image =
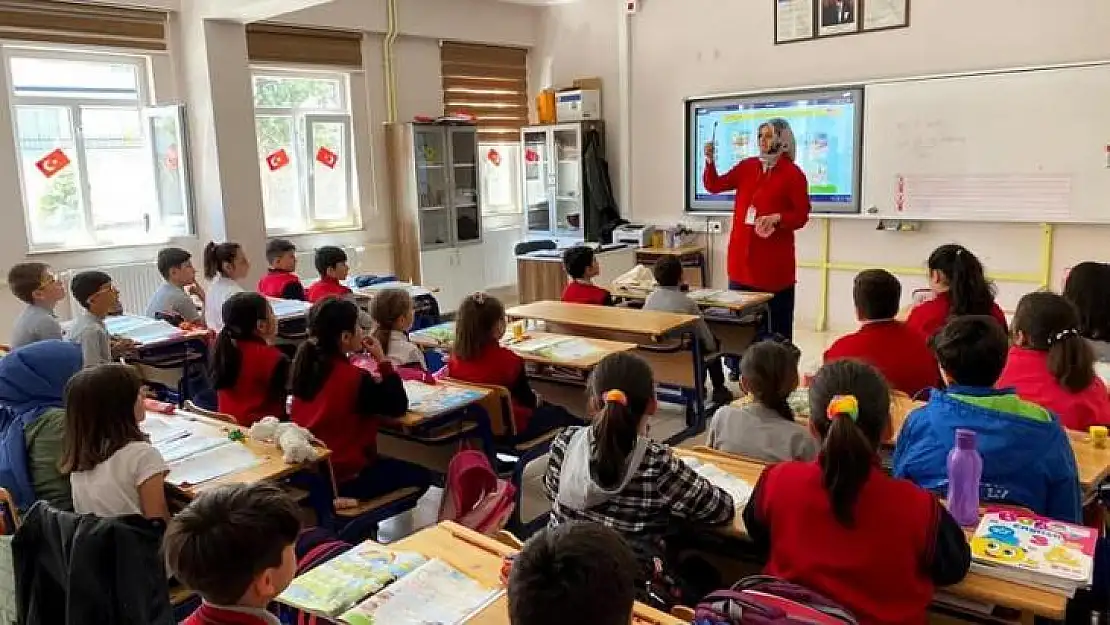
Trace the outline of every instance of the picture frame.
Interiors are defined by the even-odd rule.
[[[863,0],[861,30],[863,32],[872,32],[910,27],[910,0]]]
[[[816,4],[815,0],[771,0],[773,4],[774,18],[774,41],[775,45],[815,40],[817,33],[817,25]]]
[[[817,37],[821,38],[860,33],[862,21],[861,15],[863,0],[815,0],[815,16]]]

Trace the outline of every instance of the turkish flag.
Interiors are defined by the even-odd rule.
[[[340,156],[326,147],[320,147],[316,155],[316,160],[325,166],[333,170],[337,164]]]
[[[280,149],[268,155],[265,159],[270,171],[276,171],[286,166],[290,163],[290,159],[285,149]]]
[[[499,167],[501,163],[501,156],[499,152],[495,149],[490,149],[487,155],[488,161],[494,165]]]
[[[50,178],[69,165],[71,161],[65,153],[59,148],[54,150],[35,163],[35,165],[42,173],[46,178]]]

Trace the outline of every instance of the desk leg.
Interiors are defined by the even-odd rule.
[[[691,340],[693,356],[694,378],[693,398],[694,404],[694,422],[688,424],[693,430],[693,434],[699,433],[706,426],[705,382],[706,369],[702,352],[702,347],[695,333],[688,333],[685,340]]]
[[[710,288],[708,273],[708,260],[704,253],[698,253],[697,256],[701,272],[702,284],[703,288]]]
[[[477,426],[477,432],[481,440],[483,451],[490,461],[492,467],[496,467],[497,458],[490,417],[485,408],[476,404],[469,407],[467,411],[473,411],[474,416],[473,420]]]

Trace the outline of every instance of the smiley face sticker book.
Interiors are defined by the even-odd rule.
[[[971,541],[971,551],[975,568],[985,574],[1014,581],[1050,586],[1071,592],[1090,583],[1093,567],[1093,557],[1098,534],[1096,529],[1061,522],[1013,509],[988,509]]]

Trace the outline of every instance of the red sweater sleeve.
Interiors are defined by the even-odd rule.
[[[739,185],[739,174],[740,162],[725,174],[723,176],[719,175],[714,162],[707,162],[703,177],[703,184],[707,191],[714,194],[737,190]]]
[[[808,191],[808,182],[803,172],[795,166],[795,174],[788,184],[788,198],[789,209],[781,214],[780,228],[792,230],[798,230],[806,225],[809,218],[811,207]]]

